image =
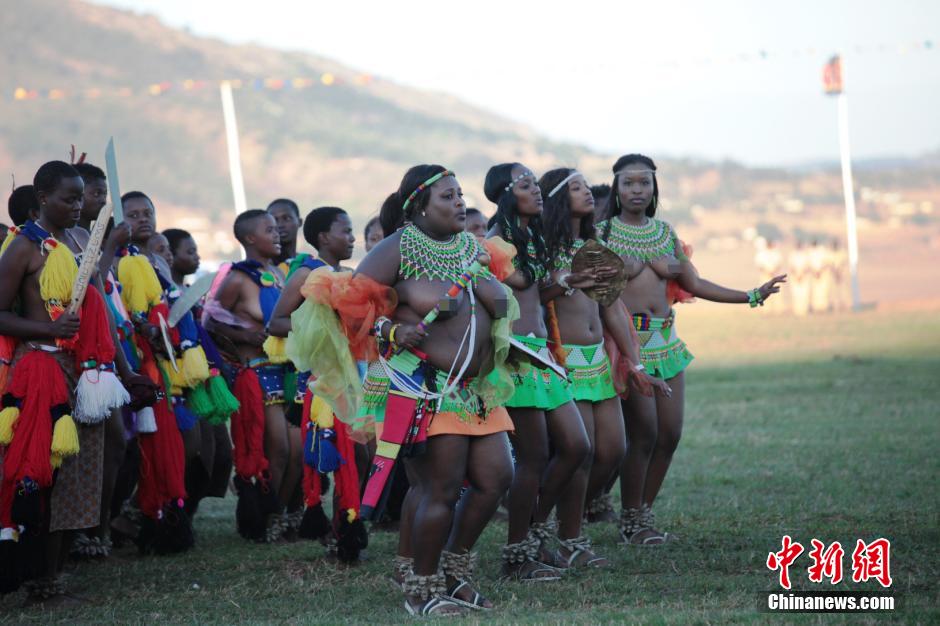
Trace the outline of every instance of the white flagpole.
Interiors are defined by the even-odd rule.
[[[220,85],[220,90],[227,142],[229,166],[236,214],[237,215],[247,210],[247,202],[240,160],[240,151],[232,88],[230,82],[224,80]]]
[[[860,294],[858,280],[858,247],[856,221],[856,212],[850,152],[850,138],[848,116],[847,96],[844,90],[838,96],[838,121],[843,189],[846,213],[847,245],[852,301],[852,308],[856,311],[860,309]],[[842,56],[842,75],[843,85],[846,84],[845,75],[845,62]]]

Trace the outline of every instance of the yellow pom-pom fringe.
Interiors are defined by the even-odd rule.
[[[348,509],[347,510],[347,520],[350,524],[351,523],[357,518],[357,513],[355,509],[351,508],[350,508]]]
[[[56,469],[60,468],[62,464],[62,457],[59,455],[54,453],[50,455],[50,463],[53,468]]]
[[[122,299],[126,307],[133,313],[139,313],[146,314],[152,306],[160,303],[162,289],[156,274],[147,257],[143,255],[129,255],[122,258],[118,265],[118,278],[123,287],[122,294]]]
[[[5,407],[0,413],[0,445],[7,445],[11,443],[13,436],[15,423],[19,416],[19,409],[16,407]]]
[[[39,277],[40,295],[44,301],[56,300],[66,306],[71,300],[72,290],[78,276],[78,266],[70,249],[63,242],[59,242],[54,246],[48,248],[47,258]]]
[[[79,444],[77,428],[73,419],[70,415],[64,415],[55,421],[51,449],[52,454],[60,457],[64,457],[74,455],[79,452]]]
[[[209,367],[206,356],[202,347],[197,345],[184,351],[180,365],[182,379],[185,387],[190,388],[197,386],[207,380],[210,374]]]
[[[332,428],[334,424],[334,417],[332,409],[328,403],[322,397],[314,395],[312,400],[310,414],[310,421],[320,428]]]
[[[6,235],[0,248],[0,255],[2,255],[16,237],[18,235],[13,230],[9,230]]]
[[[175,359],[177,369],[173,368],[169,361],[161,360],[160,365],[161,370],[165,373],[166,380],[168,380],[171,391],[170,395],[181,395],[183,388],[187,386],[185,378],[183,374],[182,359]]]
[[[286,339],[281,337],[269,336],[265,341],[262,347],[271,362],[275,364],[287,363],[289,360],[286,354]]]

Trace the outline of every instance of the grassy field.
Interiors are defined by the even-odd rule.
[[[768,551],[779,551],[781,536],[788,534],[808,547],[812,537],[846,547],[845,571],[851,580],[851,551],[857,539],[891,539],[892,594],[899,607],[893,613],[790,615],[786,619],[803,623],[900,621],[914,623],[940,622],[940,517],[938,511],[940,464],[940,306],[798,320],[771,317],[738,308],[695,305],[680,312],[679,329],[698,358],[689,373],[686,426],[675,463],[656,507],[663,527],[681,539],[661,549],[619,547],[613,526],[589,526],[598,550],[611,558],[610,569],[571,575],[560,583],[537,587],[497,581],[499,547],[505,535],[505,523],[491,523],[481,542],[480,589],[497,603],[497,612],[468,619],[509,623],[759,623],[786,618],[761,612],[768,592],[777,590],[776,575],[764,566]],[[367,562],[345,570],[325,561],[320,545],[300,543],[269,546],[245,544],[234,532],[233,499],[207,502],[196,521],[198,548],[181,557],[141,558],[128,547],[106,562],[72,565],[69,584],[89,602],[70,610],[21,609],[22,594],[0,597],[0,623],[102,622],[237,623],[399,623],[407,620],[399,593],[386,580],[395,537],[387,533],[373,535]],[[805,570],[810,561],[805,553],[790,570],[795,589],[810,589]],[[836,589],[880,591],[874,581],[864,584],[842,583]]]

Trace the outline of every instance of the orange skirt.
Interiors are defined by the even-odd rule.
[[[429,437],[437,435],[452,434],[467,436],[483,436],[501,432],[513,431],[514,427],[508,413],[504,407],[496,407],[485,419],[473,415],[468,421],[455,412],[443,412],[435,414],[431,420],[428,432]],[[375,422],[376,440],[381,438],[384,424],[383,422]]]

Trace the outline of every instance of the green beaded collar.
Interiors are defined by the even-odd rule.
[[[413,224],[409,224],[403,228],[400,243],[400,261],[399,276],[404,279],[415,278],[419,279],[424,278],[454,282],[484,251],[474,236],[462,231],[446,241],[439,241],[430,237]],[[483,276],[483,271],[477,276]]]
[[[638,226],[629,225],[614,216],[609,221],[611,225],[609,234],[604,243],[619,256],[632,258],[647,262],[666,256],[675,256],[680,259],[685,258],[677,244],[675,233],[667,223],[654,218],[648,218],[645,224]],[[597,229],[598,233],[605,233],[609,222],[605,221],[598,224]]]
[[[585,239],[578,238],[573,240],[571,246],[564,250],[559,251],[554,263],[556,270],[570,270],[573,258],[577,251],[585,245]]]

